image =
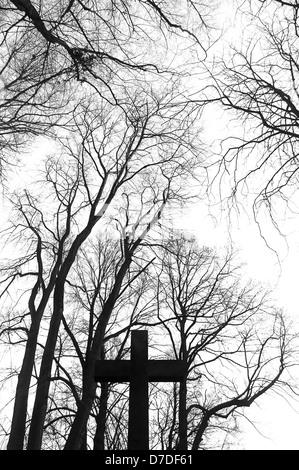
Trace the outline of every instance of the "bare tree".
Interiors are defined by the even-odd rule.
[[[233,195],[245,193],[252,199],[255,217],[258,219],[259,210],[266,208],[275,224],[283,217],[284,209],[297,212],[296,203],[298,184],[298,164],[297,160],[298,148],[298,63],[297,59],[298,41],[298,3],[285,1],[261,2],[243,2],[241,16],[248,27],[232,47],[230,53],[215,66],[213,82],[216,92],[214,96],[235,121],[235,117],[240,125],[231,129],[223,141],[221,161],[217,162],[219,176],[232,175],[229,182],[232,187]],[[274,204],[278,199],[280,204]]]
[[[122,0],[110,1],[104,5],[88,0],[80,1],[58,0],[32,2],[28,0],[5,0],[0,7],[1,17],[0,49],[1,59],[0,147],[1,153],[1,172],[11,163],[16,161],[16,150],[23,150],[29,139],[39,134],[53,135],[56,131],[71,127],[70,115],[88,89],[115,104],[126,106],[126,95],[123,89],[136,91],[140,83],[151,82],[152,87],[164,73],[169,78],[174,74],[191,74],[187,67],[187,48],[197,50],[202,60],[209,41],[207,21],[209,9],[203,3],[185,0],[176,3],[175,11],[180,13],[180,17],[175,13],[169,1],[156,3],[152,1],[127,2]],[[178,52],[184,47],[184,63],[178,60]]]
[[[101,222],[106,226],[107,220],[116,224],[123,241],[120,263],[116,282],[104,307],[103,324],[95,342],[100,353],[106,326],[133,257],[151,228],[160,219],[163,207],[171,201],[179,201],[188,195],[183,190],[184,180],[190,177],[199,162],[200,151],[192,125],[200,113],[199,103],[192,102],[185,90],[177,88],[183,72],[188,76],[187,65],[193,54],[181,63],[177,54],[180,49],[192,44],[203,54],[205,47],[199,37],[202,28],[208,30],[205,22],[206,7],[196,2],[180,2],[180,23],[169,2],[110,2],[104,7],[92,1],[34,2],[22,1],[5,1],[1,7],[2,34],[1,39],[3,98],[1,119],[5,151],[17,151],[29,136],[50,132],[61,154],[47,159],[46,168],[40,180],[41,186],[40,195],[28,188],[21,194],[12,195],[11,202],[17,217],[6,231],[8,238],[20,245],[26,254],[3,264],[2,295],[7,301],[17,285],[26,285],[25,294],[19,297],[20,315],[4,318],[5,334],[22,334],[21,342],[25,345],[25,353],[18,377],[11,431],[8,448],[20,449],[27,438],[26,428],[30,385],[36,376],[36,393],[28,438],[28,448],[40,448],[46,415],[51,373],[64,312],[66,284],[79,250]],[[76,420],[85,429],[92,401]],[[36,357],[41,360],[39,373],[33,374]],[[21,304],[27,295],[28,310]],[[81,430],[75,439],[83,440]]]
[[[99,396],[98,387],[94,380],[94,361],[99,358],[120,359],[128,349],[125,345],[131,328],[142,319],[148,318],[149,312],[145,307],[141,309],[139,305],[142,301],[142,294],[145,289],[143,274],[150,262],[141,264],[136,257],[125,274],[120,293],[113,302],[113,309],[107,322],[107,326],[103,325],[103,312],[107,311],[107,305],[111,300],[111,295],[119,281],[119,268],[121,264],[123,247],[122,241],[101,236],[101,238],[88,244],[85,249],[80,249],[74,268],[66,286],[64,314],[55,352],[55,371],[51,378],[52,385],[49,391],[49,407],[44,428],[43,446],[47,446],[50,436],[54,433],[57,437],[57,445],[59,449],[75,446],[73,442],[81,431],[80,449],[92,447],[92,442],[95,450],[103,448],[105,439],[109,448],[114,438],[110,437],[114,427],[120,428],[119,419],[115,420],[119,413],[114,409],[122,400],[122,394],[113,386],[101,383]],[[103,346],[100,351],[97,338],[104,334]],[[109,433],[105,435],[106,421],[109,427]],[[119,428],[115,436],[121,441]],[[83,409],[88,418],[83,422]],[[113,394],[112,404],[110,398],[108,407],[108,399]],[[122,416],[121,421],[123,428],[125,424]],[[122,447],[126,448],[126,441]],[[125,442],[127,437],[125,432]]]
[[[42,357],[28,443],[28,448],[40,448],[46,411],[51,372],[56,344],[63,315],[65,286],[79,249],[91,234],[95,226],[114,220],[123,241],[121,256],[115,275],[115,283],[103,308],[101,319],[102,325],[93,341],[95,350],[101,351],[106,326],[135,253],[152,227],[160,218],[165,205],[185,198],[186,194],[180,190],[181,184],[200,163],[195,152],[197,136],[193,136],[192,125],[198,114],[197,105],[174,99],[173,89],[167,90],[161,100],[154,95],[151,102],[132,102],[131,113],[126,113],[119,107],[117,111],[105,102],[82,103],[82,113],[74,118],[78,129],[76,136],[72,141],[67,137],[62,143],[62,155],[46,160],[46,169],[40,180],[44,191],[46,184],[50,192],[47,200],[44,195],[41,204],[28,191],[12,200],[21,221],[14,223],[7,233],[16,239],[23,236],[25,251],[30,252],[27,265],[21,260],[11,264],[10,274],[4,276],[4,291],[11,288],[14,280],[26,276],[34,281],[27,300],[31,319],[23,364],[19,375],[9,448],[21,448],[24,439],[28,396],[40,325],[46,309],[51,310],[51,318]],[[89,414],[88,407],[84,411],[82,420],[77,417],[83,427]],[[91,361],[88,367],[89,381],[93,381]],[[76,440],[82,436],[78,432]],[[51,309],[48,302],[53,302]],[[48,209],[49,203],[53,208]]]
[[[180,385],[162,387],[156,383],[150,386],[151,429],[151,444],[157,449],[219,448],[224,433],[228,445],[238,426],[239,419],[246,408],[270,390],[283,389],[285,394],[292,385],[283,378],[293,361],[292,339],[295,332],[287,329],[283,316],[267,299],[267,294],[250,284],[240,285],[239,269],[235,268],[232,253],[222,259],[207,248],[200,249],[192,238],[180,237],[169,240],[162,248],[154,247],[155,258],[149,256],[153,246],[142,247],[143,259],[148,259],[148,263],[139,266],[139,254],[133,261],[122,284],[122,292],[116,300],[106,328],[102,329],[105,357],[111,359],[125,358],[130,349],[128,345],[131,328],[147,326],[151,332],[151,354],[178,359],[186,358],[188,369],[185,381]],[[44,427],[45,445],[52,434],[56,436],[58,448],[68,448],[73,429],[81,435],[79,448],[90,448],[93,441],[95,449],[125,449],[127,438],[128,387],[100,385],[100,394],[91,379],[87,388],[88,371],[93,355],[99,358],[98,348],[93,348],[95,339],[101,326],[101,316],[116,280],[116,267],[119,262],[118,240],[109,243],[102,237],[79,252],[66,291],[63,324],[56,347],[55,360],[57,366],[51,376],[52,388],[49,392],[49,406]],[[88,407],[89,420],[81,428],[82,417],[77,410]]]
[[[166,243],[161,254],[161,269],[158,281],[158,317],[170,341],[168,354],[172,353],[174,358],[187,360],[188,368],[185,379],[179,386],[169,390],[166,399],[172,403],[171,409],[176,410],[173,416],[168,413],[168,405],[162,405],[159,410],[160,436],[155,437],[158,443],[160,438],[164,443],[165,448],[182,449],[190,448],[195,449],[213,447],[213,437],[210,431],[224,429],[226,434],[236,429],[236,418],[248,407],[271,389],[288,388],[286,370],[293,365],[294,360],[292,343],[295,333],[286,327],[284,315],[272,305],[267,293],[249,283],[241,286],[239,270],[234,265],[233,256],[230,252],[222,259],[209,249],[198,247],[194,239],[179,236]],[[162,406],[167,407],[163,416]]]

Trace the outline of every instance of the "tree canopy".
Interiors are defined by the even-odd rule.
[[[1,382],[4,404],[1,414],[1,446],[10,450],[80,450],[127,449],[128,386],[95,382],[95,361],[128,357],[131,329],[148,329],[151,336],[150,352],[153,357],[185,359],[189,367],[181,384],[150,386],[151,447],[173,450],[223,448],[236,434],[240,417],[248,407],[271,389],[294,395],[297,386],[287,376],[296,358],[295,334],[281,309],[277,308],[264,288],[243,279],[231,248],[219,254],[173,227],[173,217],[182,212],[187,204],[200,200],[212,156],[204,137],[204,112],[216,103],[240,116],[245,138],[220,156],[219,170],[235,164],[232,192],[253,173],[269,164],[274,172],[257,197],[270,204],[273,194],[281,194],[296,181],[297,64],[294,57],[297,37],[297,2],[258,2],[263,15],[257,19],[255,2],[244,2],[266,36],[267,54],[255,58],[252,42],[245,52],[232,47],[231,62],[226,57],[216,63],[217,73],[211,77],[210,56],[221,35],[214,14],[217,4],[186,0],[179,1],[79,0],[50,1],[4,0],[0,7],[0,91],[0,172],[4,203],[9,213],[1,231],[3,254],[0,265],[0,344],[4,360]],[[255,169],[250,167],[245,157],[258,147],[263,149]],[[270,26],[265,19],[268,3],[278,8]],[[245,174],[239,175],[240,159],[246,161]]]

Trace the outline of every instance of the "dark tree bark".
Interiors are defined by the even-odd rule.
[[[105,450],[105,434],[106,424],[107,412],[108,392],[109,388],[108,387],[108,383],[101,383],[101,391],[99,399],[99,409],[98,413],[96,417],[96,431],[94,437],[94,442],[93,440],[94,445],[93,450]]]

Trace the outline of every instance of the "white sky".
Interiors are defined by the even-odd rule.
[[[276,244],[281,262],[280,266],[277,257],[269,248],[261,237],[257,225],[241,215],[238,222],[230,232],[231,239],[235,247],[240,250],[239,257],[247,266],[244,271],[245,275],[253,279],[273,288],[278,306],[282,307],[287,314],[298,322],[299,291],[298,286],[299,245],[298,228],[295,220],[293,231],[287,238],[288,244],[288,252],[286,248],[285,240],[281,239],[281,244]],[[288,398],[288,402],[283,398],[271,392],[245,411],[249,421],[242,420],[243,435],[237,446],[248,450],[299,450],[298,430],[299,426],[299,402]],[[201,205],[195,205],[185,217],[173,223],[176,227],[193,233],[200,243],[220,248],[224,246],[225,242],[229,242],[228,224],[223,220],[217,222],[207,215],[206,208]],[[299,377],[299,365],[292,373]],[[255,422],[255,427],[249,422]],[[271,238],[267,240],[271,242]]]
[[[279,237],[270,224],[263,226],[268,244],[275,248],[277,255],[269,249],[260,235],[258,227],[251,218],[241,214],[238,220],[234,220],[233,229],[230,234],[234,246],[240,250],[240,260],[247,264],[245,272],[249,277],[272,287],[279,306],[299,324],[298,306],[299,306],[298,272],[299,260],[299,216],[292,221],[288,221],[286,238]],[[284,398],[270,393],[247,410],[248,422],[243,421],[244,434],[240,446],[245,449],[252,450],[299,450],[299,440],[298,436],[299,424],[299,402],[289,400],[289,405]],[[195,205],[184,219],[179,222],[178,228],[189,230],[197,237],[199,241],[210,246],[221,247],[229,237],[228,223],[224,216],[221,221],[217,212],[212,213],[216,218],[216,223],[208,216],[206,208],[201,205]],[[231,28],[225,33],[228,43],[232,37],[235,46],[247,26],[236,21],[230,10],[233,1],[222,2],[223,9],[220,16],[220,22],[225,14],[231,23]],[[211,115],[211,139],[217,134],[217,117]],[[293,372],[299,379],[299,366]],[[249,421],[256,423],[257,430]]]
[[[278,265],[276,256],[266,245],[260,236],[257,226],[251,221],[241,216],[237,225],[231,233],[232,240],[236,247],[240,249],[240,259],[247,264],[246,274],[254,279],[269,284],[274,288],[279,304],[295,319],[298,315],[299,296],[298,279],[299,253],[299,222],[294,221],[292,232],[287,238],[289,246],[288,251],[283,240],[276,244],[281,261],[281,266]],[[299,450],[298,432],[299,428],[299,402],[288,404],[283,398],[270,394],[246,411],[249,421],[243,422],[244,433],[241,445],[244,449],[282,450]],[[224,220],[216,226],[212,219],[208,217],[206,207],[195,205],[187,216],[175,224],[177,228],[189,230],[198,238],[199,242],[211,246],[222,247],[229,238],[228,227]],[[239,29],[236,24],[232,34],[237,36]],[[258,430],[249,422],[250,420],[256,423]],[[232,2],[222,2],[226,5]],[[299,366],[297,373],[299,378]]]

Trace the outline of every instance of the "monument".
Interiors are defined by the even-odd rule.
[[[129,405],[128,450],[149,450],[149,419],[148,386],[149,382],[180,382],[184,380],[186,369],[186,362],[179,360],[148,360],[148,332],[143,330],[133,330],[131,334],[131,360],[100,360],[96,362],[95,371],[95,380],[98,382],[130,382]]]

